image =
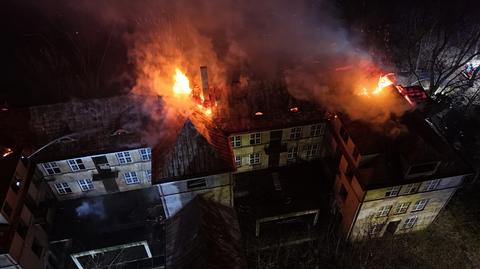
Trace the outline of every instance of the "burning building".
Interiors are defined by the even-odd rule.
[[[424,229],[430,225],[446,205],[457,189],[461,187],[465,177],[472,173],[471,169],[425,119],[419,110],[412,110],[400,116],[393,116],[380,127],[361,120],[353,120],[342,114],[332,120],[331,129],[336,142],[337,154],[339,159],[338,174],[335,181],[336,206],[342,219],[342,230],[348,240],[358,240],[369,237],[378,237],[390,234],[399,234]],[[408,101],[408,96],[401,91],[395,91],[394,87],[388,87],[392,98],[400,98],[399,92]],[[414,101],[408,104],[415,105]]]

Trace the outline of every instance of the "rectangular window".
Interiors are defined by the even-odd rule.
[[[59,182],[54,184],[58,194],[63,195],[72,193],[72,192],[71,188],[70,188],[68,183],[64,182]]]
[[[117,158],[120,164],[124,164],[133,162],[131,157],[130,152],[126,151],[127,152],[120,152],[116,153]]]
[[[295,162],[297,160],[298,152],[298,146],[296,145],[289,148],[287,154],[287,161],[290,163]]]
[[[234,148],[242,146],[241,145],[241,136],[233,136],[231,137],[230,138],[231,146]]]
[[[82,191],[85,192],[89,191],[94,189],[94,187],[93,183],[91,179],[81,179],[77,181]]]
[[[418,200],[414,205],[412,209],[412,213],[414,211],[419,211],[423,210],[426,206],[429,200],[427,199],[420,199],[422,200]]]
[[[291,128],[290,133],[290,139],[292,140],[301,138],[302,134],[302,128],[300,127],[294,127],[296,128]]]
[[[260,162],[260,153],[253,153],[249,155],[250,159],[250,165],[259,164]]]
[[[320,124],[316,124],[318,125],[312,125],[310,131],[310,136],[315,137],[322,135],[323,135],[324,129],[324,125]]]
[[[320,152],[320,149],[319,144],[311,144],[313,145],[309,145],[305,146],[305,153],[306,157],[311,157],[318,156]]]
[[[425,191],[431,191],[436,189],[437,188],[440,181],[441,180],[438,179],[429,181],[428,182],[425,188]]]
[[[151,149],[149,148],[144,148],[146,149],[141,149],[139,150],[141,158],[143,161],[147,161],[151,160]]]
[[[145,173],[145,177],[147,182],[151,182],[152,174],[151,170],[146,170]]]
[[[420,174],[431,173],[434,171],[437,166],[438,163],[436,162],[432,163],[429,163],[425,164],[415,165],[411,167],[408,173],[410,175]]]
[[[250,145],[262,144],[261,143],[261,133],[253,133],[255,134],[250,134]]]
[[[71,160],[67,160],[67,162],[69,165],[72,171],[77,171],[85,169],[85,167],[82,160],[80,159],[73,159]]]
[[[401,203],[397,205],[395,209],[395,213],[393,214],[401,214],[406,213],[409,207],[410,203],[411,202],[404,202],[406,203]]]
[[[235,163],[236,167],[241,167],[242,165],[242,157],[240,156],[235,156]]]
[[[385,194],[385,197],[392,197],[397,196],[400,190],[400,186],[394,186],[396,187],[391,187],[387,188],[387,190]]]
[[[416,216],[411,216],[407,218],[404,223],[403,227],[404,229],[408,229],[412,228],[416,224],[418,217]]]
[[[408,194],[416,193],[418,190],[419,185],[418,183],[416,184],[409,184],[405,187],[406,189],[405,193]]]
[[[342,126],[340,130],[340,135],[341,137],[345,144],[346,143],[347,143],[349,137],[347,132],[343,126]]]
[[[388,215],[389,214],[392,207],[391,205],[387,205],[389,206],[384,206],[380,207],[380,208],[377,212],[377,217],[383,217]]]
[[[132,172],[128,172],[124,173],[124,179],[127,185],[135,184],[140,183],[140,182],[135,171],[130,171]]]
[[[201,178],[199,179],[191,180],[187,181],[187,188],[190,189],[205,187],[206,187],[206,180],[205,178]]]
[[[56,162],[49,162],[47,163],[43,163],[42,165],[46,172],[50,175],[61,173],[61,171]]]

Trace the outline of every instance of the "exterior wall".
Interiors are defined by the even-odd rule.
[[[278,131],[282,131],[282,135],[280,141],[281,149],[277,166],[284,166],[291,162],[294,162],[300,160],[307,160],[316,159],[325,155],[329,152],[329,148],[325,146],[326,125],[323,121],[315,124],[298,126],[293,126],[288,128],[267,130],[258,132],[238,133],[231,134],[229,138],[240,136],[241,138],[241,146],[234,146],[231,144],[234,157],[241,157],[241,165],[237,167],[237,172],[245,172],[255,170],[269,168],[269,156],[266,151],[270,144],[270,138],[271,132]],[[306,146],[315,144],[319,144],[319,150],[315,156],[307,156]],[[261,144],[250,145],[250,134],[254,134],[259,132],[261,135]],[[256,164],[250,164],[250,154],[254,153],[260,153],[260,163]],[[290,139],[290,136],[292,128],[301,128],[301,134],[299,138],[294,139]],[[297,147],[297,158],[288,160],[288,149],[293,147]],[[318,136],[311,136],[311,130],[312,126],[316,126],[320,126],[320,132]]]
[[[5,199],[3,202],[2,209],[0,217],[0,223],[6,224],[11,222],[10,220],[13,216],[15,211],[19,210],[19,206],[21,206],[23,202],[20,198],[20,194],[21,194],[26,183],[28,179],[28,168],[20,161],[19,161],[16,168],[15,173],[13,178],[7,179],[1,179],[4,180],[9,180],[11,183]],[[15,178],[20,179],[21,184],[18,190],[16,191],[12,188],[12,184]],[[6,209],[8,207],[12,208],[10,214],[9,214]]]
[[[420,182],[419,191],[412,194],[407,193],[407,185],[402,185],[398,196],[392,197],[385,197],[385,193],[387,192],[387,188],[376,189],[368,191],[366,195],[360,211],[354,225],[350,238],[352,240],[356,240],[371,236],[378,237],[386,234],[389,223],[399,221],[398,225],[395,230],[389,232],[393,234],[398,234],[425,229],[436,217],[441,210],[448,202],[451,197],[462,183],[463,176],[442,178],[436,189],[429,191],[424,191],[427,184],[428,186],[429,181]],[[423,210],[413,211],[414,206],[416,202],[423,199],[429,199]],[[404,213],[396,214],[396,207],[403,203],[409,203],[408,209]],[[410,228],[404,227],[407,218],[417,216],[415,224]],[[387,206],[391,206],[391,208],[386,216],[379,216],[379,209]],[[370,233],[374,225],[379,225],[378,231],[374,233]]]
[[[18,265],[18,268],[30,269],[43,268],[45,255],[48,247],[47,235],[41,225],[36,223],[36,218],[28,206],[27,200],[34,205],[38,205],[45,200],[47,195],[46,188],[46,184],[43,184],[43,188],[32,183],[32,167],[20,160],[17,165],[14,177],[11,179],[11,183],[4,202],[8,204],[11,208],[11,212],[7,218],[9,226],[9,231],[7,235],[10,238],[9,245],[5,246],[8,250],[8,258],[11,263]],[[18,185],[14,184],[19,181]]]
[[[151,179],[147,177],[146,171],[151,169],[151,160],[144,161],[141,157],[140,150],[145,148],[140,148],[123,151],[128,151],[133,161],[129,163],[120,164],[115,152],[98,155],[86,156],[78,158],[73,158],[74,160],[81,159],[86,169],[73,172],[66,160],[59,160],[55,161],[60,169],[61,173],[49,175],[44,168],[42,163],[38,164],[37,168],[48,184],[58,200],[63,200],[72,199],[90,196],[96,196],[108,193],[105,187],[104,181],[100,180],[93,180],[93,176],[99,173],[91,157],[105,156],[111,168],[111,171],[117,173],[115,181],[119,191],[127,191],[151,186]],[[133,184],[127,184],[124,178],[125,172],[136,172],[137,177],[140,182]],[[83,191],[80,187],[78,180],[91,179],[94,186],[93,190]],[[60,194],[54,185],[61,182],[67,183],[72,192],[67,194]]]
[[[212,175],[199,178],[193,178],[186,180],[176,181],[159,184],[157,185],[161,194],[164,205],[165,215],[168,218],[172,217],[197,195],[202,195],[207,198],[228,206],[233,206],[232,201],[231,173],[224,173],[222,174]],[[191,185],[192,182],[203,182],[206,184]]]
[[[397,234],[424,229],[433,221],[455,192],[462,184],[464,175],[431,180],[417,180],[417,183],[386,187],[372,190],[364,191],[353,173],[348,173],[349,167],[355,169],[363,161],[375,156],[376,154],[362,156],[361,152],[356,151],[353,142],[348,134],[341,135],[342,123],[337,117],[331,120],[331,133],[342,154],[339,161],[338,172],[334,186],[337,207],[342,215],[342,230],[349,240],[358,240],[369,237],[377,237],[382,236],[386,233]],[[426,198],[428,201],[424,209],[411,212],[417,202]],[[387,191],[391,191],[390,187],[399,187],[398,194],[393,197],[386,197]],[[408,208],[403,212],[396,212],[397,208],[402,204],[405,208],[408,203]],[[391,207],[387,214],[380,216],[379,210]],[[406,224],[408,218],[416,220],[411,228]],[[428,190],[427,187],[436,180],[438,181],[435,188]]]

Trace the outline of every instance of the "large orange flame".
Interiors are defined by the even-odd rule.
[[[189,80],[187,77],[180,69],[176,68],[176,71],[174,76],[174,80],[173,91],[175,95],[190,95],[192,91],[190,87]]]
[[[376,95],[380,94],[383,90],[389,86],[393,85],[394,83],[390,77],[391,77],[395,74],[391,73],[389,73],[385,75],[379,77],[378,82],[375,88],[371,91],[367,90],[368,89],[364,87],[361,93],[359,94],[367,96]]]

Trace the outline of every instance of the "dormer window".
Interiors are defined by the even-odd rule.
[[[434,174],[437,168],[440,163],[438,162],[431,162],[429,163],[425,163],[416,165],[412,165],[408,171],[407,176],[412,177],[412,176],[421,175],[429,175]]]

